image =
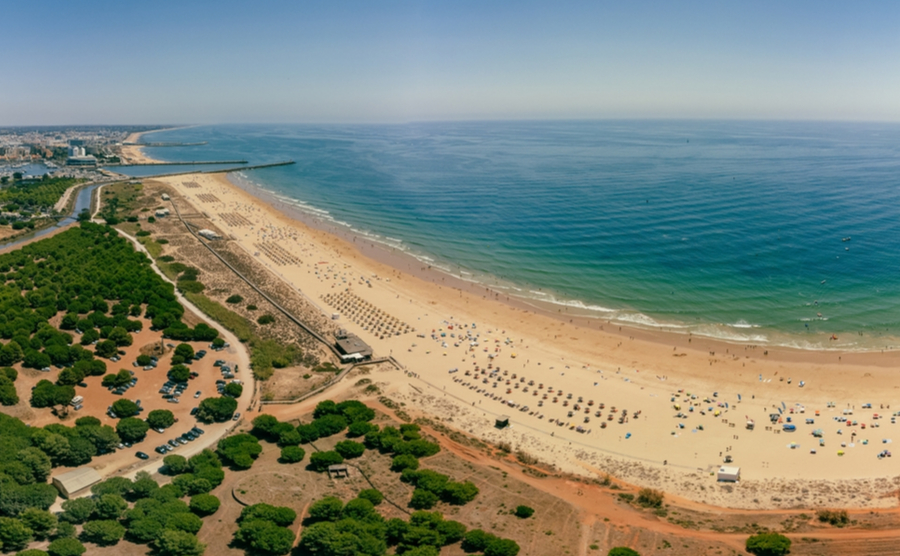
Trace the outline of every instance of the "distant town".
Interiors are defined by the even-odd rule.
[[[32,181],[40,178],[45,174],[51,174],[55,177],[88,178],[101,165],[121,163],[121,148],[131,133],[161,129],[161,126],[76,126],[72,127],[36,127],[0,128],[0,186],[16,181]]]

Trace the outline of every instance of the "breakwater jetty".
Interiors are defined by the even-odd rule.
[[[172,142],[149,142],[145,143],[125,142],[122,144],[126,146],[151,147],[172,147],[195,146],[200,146],[208,144],[205,140],[204,142],[192,142],[188,143]]]
[[[210,165],[233,164],[247,164],[248,160],[226,160],[224,161],[192,161],[170,162],[156,162],[134,163],[116,163],[104,164],[103,167],[122,166],[166,166],[189,165]]]
[[[147,179],[159,177],[166,177],[202,173],[207,173],[211,174],[218,173],[226,173],[238,171],[245,171],[291,165],[295,164],[295,160],[286,161],[248,166],[244,166],[202,171],[192,170],[180,172],[157,174],[136,177],[119,174],[124,179]]]

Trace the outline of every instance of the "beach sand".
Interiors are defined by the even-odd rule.
[[[134,145],[127,145],[123,144],[121,148],[121,156],[122,163],[129,164],[138,164],[158,162],[157,160],[147,157],[141,147]],[[140,141],[142,135],[150,132],[135,132],[128,135],[124,142],[127,143],[135,143]]]
[[[894,374],[900,360],[898,352],[858,353],[818,352],[733,344],[697,337],[619,327],[602,321],[552,314],[436,272],[415,259],[377,246],[362,237],[332,234],[328,223],[308,221],[258,190],[252,195],[220,175],[201,174],[161,178],[215,223],[219,232],[306,296],[327,315],[338,314],[336,322],[374,347],[375,356],[393,356],[405,372],[383,364],[369,376],[390,398],[406,404],[405,410],[444,420],[447,425],[494,443],[505,443],[565,472],[602,478],[607,473],[627,482],[657,488],[688,500],[735,508],[804,507],[894,507],[900,482],[894,475],[891,457],[879,458],[900,425],[891,424],[892,406],[900,411],[900,395]],[[715,472],[727,455],[742,469],[738,484],[716,483]],[[298,411],[294,406],[267,406],[264,410],[285,419]],[[511,428],[494,428],[496,416],[510,415]],[[782,409],[781,423],[771,424],[768,417]],[[782,431],[790,416],[797,432]],[[811,433],[821,428],[824,447]],[[746,430],[748,418],[756,421],[754,430]],[[326,393],[334,397],[346,384]]]

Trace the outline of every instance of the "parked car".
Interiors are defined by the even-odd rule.
[[[155,451],[160,454],[164,454],[168,452],[168,448],[165,446],[158,446],[156,449],[155,447]]]
[[[143,460],[145,460],[149,459],[149,457],[146,453],[139,451],[136,454],[137,457]]]
[[[198,390],[194,395],[194,398],[199,398],[201,395],[201,391]]]
[[[196,414],[199,410],[199,408],[197,407],[195,407],[191,409],[190,414],[192,416],[196,415]]]
[[[232,418],[233,421],[237,421],[240,417],[241,414],[238,412],[237,414],[236,412]]]
[[[196,426],[192,428],[191,431],[199,435],[201,435],[205,433],[205,431],[204,430]]]

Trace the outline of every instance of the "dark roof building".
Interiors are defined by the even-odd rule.
[[[336,341],[335,346],[341,355],[342,360],[346,361],[359,360],[365,360],[371,358],[373,354],[373,349],[355,335],[347,332],[341,329],[336,336]]]

